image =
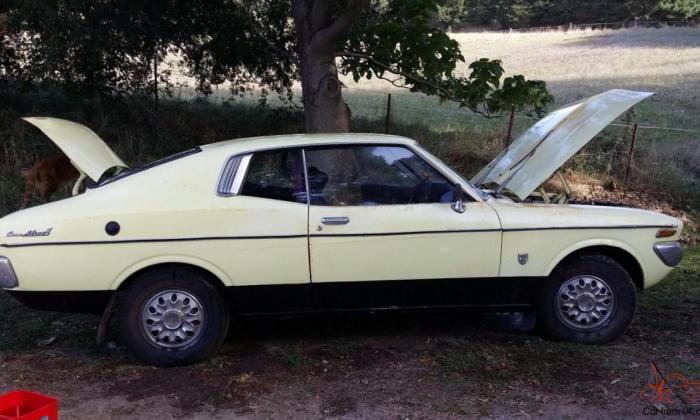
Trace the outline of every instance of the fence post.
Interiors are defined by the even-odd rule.
[[[626,167],[625,172],[625,180],[627,180],[629,175],[630,168],[634,149],[637,135],[638,125],[636,122],[633,127],[631,143],[628,155]]]
[[[387,100],[387,104],[385,120],[385,134],[389,133],[390,120],[391,106],[391,93],[388,93]]]
[[[154,98],[155,110],[158,111],[158,81],[157,76],[158,78],[157,61],[157,55],[154,54],[153,60],[154,82]]]
[[[505,142],[504,148],[507,148],[509,145],[511,140],[513,124],[514,123],[515,111],[516,110],[515,106],[512,106],[509,121]]]

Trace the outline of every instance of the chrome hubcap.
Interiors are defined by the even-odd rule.
[[[151,341],[160,347],[171,349],[181,348],[195,341],[201,332],[204,319],[204,314],[200,303],[196,297],[188,292],[181,290],[167,290],[156,294],[147,300],[141,311],[141,326],[144,333]]]
[[[556,311],[557,315],[561,321],[571,328],[581,330],[588,330],[596,328],[606,322],[611,315],[615,304],[615,298],[610,288],[605,281],[595,276],[587,275],[581,275],[570,278],[562,284],[555,299]]]

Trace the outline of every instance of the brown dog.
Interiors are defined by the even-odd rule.
[[[22,169],[21,172],[26,181],[25,191],[23,204],[21,208],[26,208],[31,200],[34,190],[38,191],[41,198],[45,203],[49,201],[52,195],[61,187],[65,188],[68,195],[71,182],[77,180],[79,173],[71,163],[68,157],[62,154],[57,154],[48,157],[37,162],[30,169]]]

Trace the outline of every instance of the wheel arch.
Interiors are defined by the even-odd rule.
[[[644,287],[644,271],[635,252],[630,247],[617,244],[585,244],[575,248],[567,250],[554,261],[547,270],[547,275],[549,275],[558,267],[566,264],[572,260],[582,255],[589,254],[601,254],[610,257],[618,263],[625,269],[632,279],[636,287],[641,291]]]
[[[201,259],[178,256],[162,256],[141,261],[129,267],[121,273],[111,286],[111,290],[121,291],[125,289],[144,273],[153,270],[182,267],[183,268],[193,270],[201,273],[218,289],[222,290],[226,287],[232,285],[230,280],[222,270],[213,264]]]

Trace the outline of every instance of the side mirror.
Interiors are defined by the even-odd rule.
[[[465,195],[464,191],[461,186],[462,185],[457,184],[453,189],[453,201],[451,205],[452,210],[458,213],[463,213],[467,210],[464,204],[464,199]]]

